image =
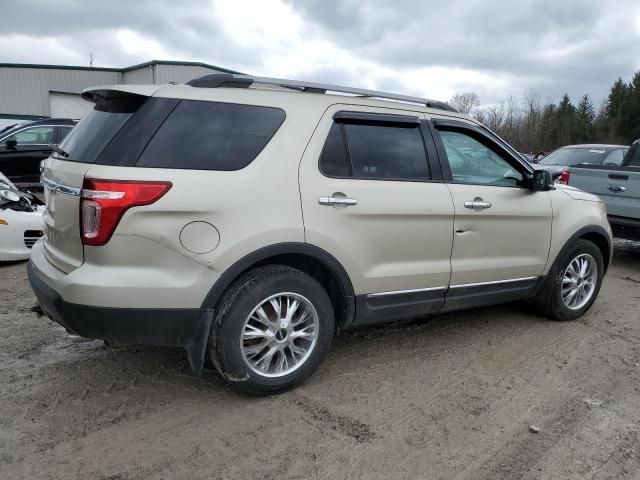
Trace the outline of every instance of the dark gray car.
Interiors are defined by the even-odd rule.
[[[0,171],[15,183],[22,184],[39,183],[39,168],[40,162],[51,154],[53,145],[59,144],[75,125],[77,121],[70,119],[60,119],[52,118],[15,125],[0,132]]]

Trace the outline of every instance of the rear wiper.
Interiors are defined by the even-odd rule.
[[[53,144],[49,144],[49,146],[53,151],[66,158],[70,157],[69,156],[69,154],[64,150],[58,146]]]

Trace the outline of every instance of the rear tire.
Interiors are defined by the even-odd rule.
[[[604,263],[602,253],[594,243],[584,239],[579,239],[561,253],[550,270],[543,288],[534,301],[545,315],[553,319],[563,321],[576,319],[588,311],[596,299],[601,287],[604,271]]]
[[[273,265],[256,269],[241,277],[224,295],[213,321],[208,348],[213,364],[226,381],[236,388],[250,394],[261,395],[278,393],[289,389],[301,383],[314,373],[329,350],[334,330],[334,314],[331,302],[325,290],[316,280],[299,270],[285,266]]]

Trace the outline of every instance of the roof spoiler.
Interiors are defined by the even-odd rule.
[[[104,85],[100,86],[90,87],[84,90],[81,95],[83,99],[95,103],[99,100],[136,96],[151,96],[160,89],[164,85]]]

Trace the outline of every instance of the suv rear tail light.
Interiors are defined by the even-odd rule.
[[[565,170],[560,175],[556,180],[556,183],[568,185],[570,177],[570,172]]]
[[[162,197],[172,186],[172,182],[135,181],[109,180],[85,178],[83,185],[81,197],[81,232],[82,240],[85,245],[98,246],[106,244],[111,237],[121,218],[129,208],[152,204]]]

